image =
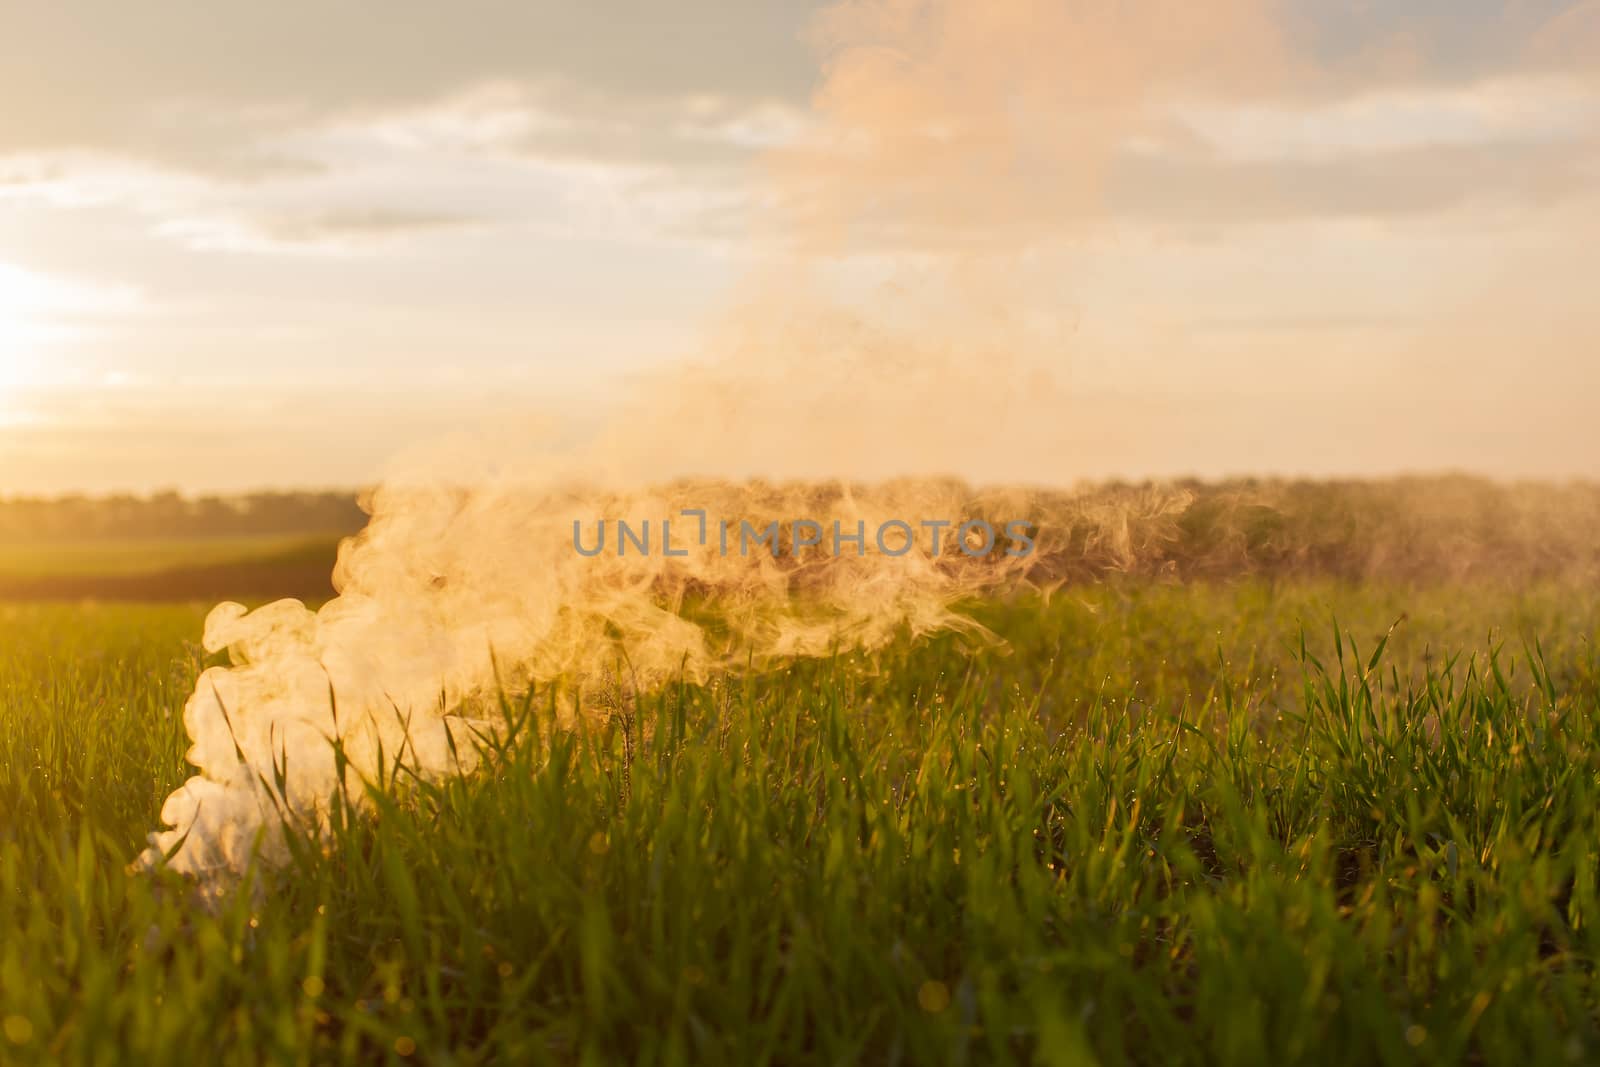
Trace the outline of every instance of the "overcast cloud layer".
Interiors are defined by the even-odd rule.
[[[396,449],[470,421],[515,420],[540,407],[602,404],[616,378],[693,352],[754,254],[751,234],[805,191],[767,180],[772,155],[806,143],[829,25],[810,5],[694,0],[673,4],[0,3],[0,491],[361,483]],[[1101,124],[1112,72],[1142,67],[1072,48],[1071,20],[1100,18],[1098,0],[1062,0],[1061,56],[1083,74],[1056,110],[1034,117],[1110,138],[1092,197],[1040,196],[1040,213],[1069,202],[1082,218],[1032,220],[1069,236],[1019,265],[1016,286],[1065,328],[1059,370],[1084,401],[1073,476],[1259,472],[1364,473],[1453,467],[1506,476],[1600,476],[1600,319],[1590,294],[1600,267],[1600,9],[1596,0],[1479,0],[1215,5],[1209,51],[1155,34],[1126,42],[1158,77],[1129,117]],[[1024,212],[953,219],[902,209],[853,223],[873,236],[841,253],[866,286],[893,263],[1003,236]],[[1044,190],[1076,179],[1077,160],[1025,160]]]

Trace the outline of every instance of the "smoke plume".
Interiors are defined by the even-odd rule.
[[[280,814],[316,821],[341,784],[378,777],[380,757],[427,777],[471,769],[474,713],[498,692],[622,670],[639,685],[885,643],[897,634],[980,629],[959,610],[967,597],[1032,581],[1038,560],[1078,552],[1106,567],[1130,567],[1165,539],[1186,498],[1180,492],[1131,492],[1114,507],[1026,489],[1072,481],[1070,331],[1039,265],[1095,212],[1109,156],[1163,91],[1245,91],[1283,62],[1271,24],[1251,0],[1208,5],[1044,0],[866,0],[830,8],[815,28],[823,70],[805,137],[773,153],[764,168],[764,214],[751,238],[752,268],[730,313],[708,326],[704,357],[622,386],[607,417],[569,423],[550,413],[509,434],[476,433],[418,450],[367,500],[371,525],[342,548],[334,580],[340,596],[316,611],[285,601],[253,611],[223,603],[207,619],[204,642],[231,662],[203,673],[184,713],[197,774],[167,800],[146,859],[202,876],[241,869],[258,845],[269,860],[281,855]],[[775,535],[750,547],[744,527]]]

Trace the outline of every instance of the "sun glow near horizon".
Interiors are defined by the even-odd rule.
[[[127,286],[109,287],[57,277],[0,260],[0,418],[15,422],[17,395],[26,389],[75,383],[77,379],[66,352],[58,350],[63,343],[84,339],[95,331],[97,317],[128,312],[140,303],[137,291]]]
[[[0,417],[9,414],[13,392],[38,380],[42,367],[41,349],[50,331],[50,317],[71,302],[71,287],[11,264],[0,262]]]
[[[34,290],[29,273],[0,262],[0,424],[10,423],[15,417],[15,392],[36,374],[32,337],[35,330],[29,309],[33,302]]]

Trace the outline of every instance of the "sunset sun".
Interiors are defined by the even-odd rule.
[[[7,264],[0,263],[0,415],[9,409],[14,391],[29,378],[36,360],[35,345],[39,339],[40,319],[51,303],[50,283],[28,272]]]

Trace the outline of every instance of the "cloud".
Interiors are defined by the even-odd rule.
[[[1173,101],[1171,121],[1219,156],[1242,161],[1279,160],[1312,161],[1427,146],[1495,145],[1505,149],[1587,138],[1600,124],[1600,88],[1568,75],[1502,75],[1462,85],[1375,89],[1320,102],[1262,101],[1227,103]]]
[[[1416,144],[1324,158],[1230,159],[1206,153],[1130,153],[1119,159],[1109,184],[1108,208],[1117,217],[1185,226],[1273,223],[1304,219],[1379,218],[1438,215],[1469,205],[1512,213],[1544,209],[1592,195],[1600,169],[1600,149],[1580,141],[1530,145],[1491,142],[1472,144]],[[1497,215],[1481,213],[1476,224],[1488,225]]]
[[[385,245],[494,227],[510,234],[724,244],[736,233],[753,194],[747,174],[766,147],[793,138],[805,122],[801,109],[770,100],[751,101],[715,94],[656,99],[635,107],[579,87],[547,87],[538,91],[505,81],[488,81],[414,107],[340,113],[279,130],[252,145],[253,157],[277,161],[270,173],[246,174],[147,161],[104,150],[65,150],[0,157],[0,200],[27,201],[69,210],[112,209],[140,218],[152,234],[193,248],[238,253],[358,254]],[[203,127],[215,119],[207,108],[194,108],[194,120]]]
[[[1388,218],[1437,215],[1468,205],[1501,213],[1547,209],[1590,194],[1600,174],[1600,87],[1568,74],[1544,72],[1498,76],[1456,86],[1387,87],[1328,100],[1213,102],[1173,99],[1124,141],[1108,183],[1108,207],[1113,217],[1201,226],[1224,223],[1268,223],[1317,218]],[[1480,217],[1481,226],[1493,222],[1493,213]]]
[[[271,172],[275,161],[257,147],[291,130],[335,116],[412,110],[489,80],[528,86],[576,85],[609,99],[638,102],[711,93],[743,100],[800,97],[813,73],[798,36],[811,15],[807,5],[730,4],[707,0],[631,5],[625,18],[603,5],[492,2],[458,5],[407,5],[404,11],[369,0],[332,5],[304,0],[261,5],[238,0],[213,3],[189,0],[152,6],[97,4],[92,18],[54,5],[21,5],[7,11],[5,36],[0,37],[0,98],[7,101],[6,123],[0,125],[0,154],[87,149],[122,154],[167,166],[204,171]]]
[[[778,195],[794,207],[901,247],[961,244],[976,229],[1015,237],[1036,220],[1094,222],[1105,207],[1151,219],[1273,219],[1309,212],[1400,214],[1473,196],[1558,196],[1589,172],[1584,154],[1550,148],[1600,128],[1600,96],[1578,60],[1596,55],[1600,3],[1471,3],[1476,16],[1464,30],[1416,0],[1339,12],[1298,0],[1283,7],[1243,0],[1198,10],[1179,4],[1125,10],[1068,4],[1002,4],[1017,15],[962,22],[961,7],[836,5],[820,22],[812,5],[744,5],[705,0],[636,7],[625,21],[590,5],[485,4],[394,12],[370,3],[323,5],[294,0],[278,5],[171,3],[150,11],[106,4],[89,27],[45,4],[19,8],[0,47],[0,98],[9,102],[0,133],[0,199],[25,195],[60,206],[121,205],[161,237],[198,248],[236,252],[346,254],[500,225],[518,234],[578,234],[733,245],[766,192],[754,166],[777,149],[790,179]],[[896,201],[845,205],[837,181],[826,205],[806,172],[843,173],[838,154],[852,156],[863,189],[884,189],[882,167],[901,168]],[[974,125],[1004,87],[1019,86],[1016,122],[1059,125],[1058,136]],[[870,46],[904,33],[946,70],[895,71],[892,52]],[[803,103],[814,72],[801,35],[823,42],[830,88],[811,114]],[[1005,167],[1013,175],[1003,196],[979,195]],[[924,25],[868,25],[893,10]],[[862,154],[860,138],[901,131]],[[75,71],[75,92],[62,92],[60,70]],[[827,41],[849,37],[852,48],[829,53]],[[1044,158],[1005,158],[1021,145]]]
[[[305,243],[380,240],[413,234],[459,229],[479,224],[481,220],[472,215],[437,212],[373,209],[348,209],[265,221],[261,227],[269,236],[291,243]]]
[[[1569,36],[1568,28],[1594,0],[1390,0],[1380,2],[1330,3],[1326,0],[1282,0],[1282,21],[1297,51],[1309,58],[1323,73],[1320,89],[1341,94],[1357,89],[1436,87],[1466,84],[1504,73],[1536,73],[1572,69],[1569,60],[1539,46],[1540,40]]]

